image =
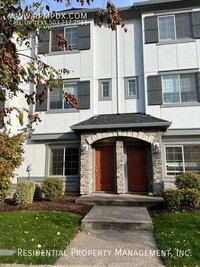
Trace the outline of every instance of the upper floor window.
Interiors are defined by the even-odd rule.
[[[100,80],[99,83],[99,100],[112,100],[112,95],[111,84],[111,80]]]
[[[175,17],[173,16],[165,16],[163,17],[159,17],[159,38],[161,41],[164,40],[174,40],[175,38]]]
[[[73,50],[77,50],[78,48],[78,26],[74,26],[76,27],[57,28],[53,28],[51,32],[51,51],[60,51],[59,46],[58,48],[57,40],[56,38],[57,34],[61,34],[67,39],[71,46]]]
[[[55,88],[50,92],[46,90],[45,90],[43,86],[37,89],[37,93],[40,94],[44,93],[43,101],[42,104],[41,104],[37,102],[35,107],[35,111],[59,110],[69,110],[74,108],[68,103],[67,104],[65,100],[63,97],[63,92],[67,92],[75,96],[78,98],[79,104],[79,108],[80,110],[85,109],[89,109],[90,107],[90,81],[69,81],[65,80],[60,88]]]
[[[129,78],[125,78],[125,98],[137,98],[137,78],[135,77],[131,77]]]
[[[46,53],[58,51],[61,51],[58,46],[57,41],[57,37],[56,39],[57,34],[61,34],[67,39],[71,46],[73,50],[86,50],[90,49],[90,24],[85,24],[87,25],[81,25],[70,27],[55,27],[50,30],[50,31],[46,30],[42,30],[40,33],[39,41],[38,46],[38,53]]]
[[[77,84],[77,82],[73,82],[75,83],[64,83],[60,90],[56,89],[50,92],[49,107],[49,109],[68,109],[73,108],[68,102],[67,104],[65,100],[63,97],[63,93],[69,93],[75,96],[76,97],[78,97]]]
[[[166,146],[165,149],[166,170],[167,177],[168,176],[174,176],[181,173],[188,172],[195,172],[200,173],[200,151],[199,146],[191,145],[181,145],[177,146]]]
[[[173,15],[153,16],[145,17],[144,21],[145,33],[145,43],[149,43],[166,42],[170,41],[177,40],[192,38],[196,39],[200,38],[200,12],[192,12],[188,13],[178,13]]]
[[[109,82],[102,82],[102,98],[105,98],[109,97]]]
[[[72,47],[72,49],[78,49],[78,27],[72,27],[70,28],[65,28],[65,36],[66,38],[69,42]]]
[[[180,74],[160,75],[150,76],[147,78],[148,88],[148,104],[150,105],[171,104],[192,103],[196,102],[200,102],[200,73],[186,73],[184,74]]]
[[[192,102],[196,102],[197,100],[196,79],[195,74],[185,74],[181,75],[168,75],[162,76],[162,80],[163,98],[163,103],[173,103]]]

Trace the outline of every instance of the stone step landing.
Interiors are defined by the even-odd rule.
[[[130,207],[110,206],[94,206],[88,214],[84,218],[82,221],[82,230],[89,231],[94,229],[115,230],[145,230],[149,231],[153,229],[153,225],[151,219],[147,210],[145,207]]]
[[[132,206],[139,207],[148,207],[157,205],[161,205],[163,202],[163,198],[161,197],[150,196],[150,197],[146,195],[139,195],[126,194],[122,195],[112,194],[101,194],[96,194],[84,195],[75,200],[77,204],[85,204],[92,205],[97,206],[95,205],[104,206],[129,206],[134,207]]]

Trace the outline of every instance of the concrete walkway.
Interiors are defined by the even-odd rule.
[[[160,252],[156,244],[152,231],[152,224],[151,219],[146,208],[142,207],[129,207],[107,206],[95,206],[85,217],[82,221],[82,231],[78,233],[74,239],[66,249],[63,256],[56,262],[56,265],[71,266],[121,266],[126,267],[130,266],[137,267],[149,267],[164,266],[159,256]]]
[[[118,266],[127,267],[131,266],[136,267],[149,267],[164,266],[160,259],[157,255],[159,252],[154,239],[151,231],[130,231],[108,230],[93,230],[90,232],[82,231],[78,233],[74,240],[70,244],[64,252],[65,256],[61,257],[56,263],[56,265],[71,266]],[[155,252],[155,256],[151,255]]]

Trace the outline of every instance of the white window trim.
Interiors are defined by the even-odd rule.
[[[103,80],[99,80],[99,101],[111,101],[112,99],[112,86],[111,79],[101,79]],[[103,97],[103,86],[102,88],[103,83],[104,83],[107,82],[109,83],[109,97]]]
[[[137,99],[138,97],[138,78],[135,76],[131,77],[128,77],[124,78],[124,82],[125,94],[125,99]],[[136,93],[135,95],[129,95],[129,81],[132,81],[133,80],[135,81]]]
[[[159,42],[172,42],[177,40],[176,27],[176,22],[175,15],[173,14],[169,15],[159,16],[157,17],[158,29],[158,36]],[[160,26],[159,19],[164,17],[173,17],[174,21],[174,30],[175,38],[176,39],[170,40],[161,39],[160,34]]]
[[[166,148],[171,147],[181,147],[182,151],[182,155],[183,167],[183,172],[185,172],[185,165],[184,152],[184,148],[183,150],[184,145],[177,145],[173,144],[175,145],[165,145],[164,148],[165,166],[164,164],[165,168],[165,176],[168,178],[174,178],[176,177],[176,173],[175,175],[168,175],[167,170],[167,165],[166,152]]]

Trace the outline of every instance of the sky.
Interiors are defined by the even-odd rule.
[[[50,8],[56,11],[63,10],[67,9],[66,4],[65,6],[66,0],[63,0],[63,3],[57,3],[56,1],[52,0],[43,0],[43,5],[49,4]],[[86,2],[83,7],[86,8],[105,8],[106,6],[107,0],[93,0],[93,3],[92,0],[90,5],[89,7]],[[134,2],[141,2],[145,0],[112,0],[112,2],[116,5],[114,6],[120,7],[125,6],[129,6],[133,5]],[[71,7],[77,8],[81,8],[81,4],[79,3],[75,0],[71,0],[72,3],[70,7],[68,8],[73,8]],[[25,3],[31,5],[33,1],[31,0],[25,0]],[[38,0],[34,0],[36,1]]]

